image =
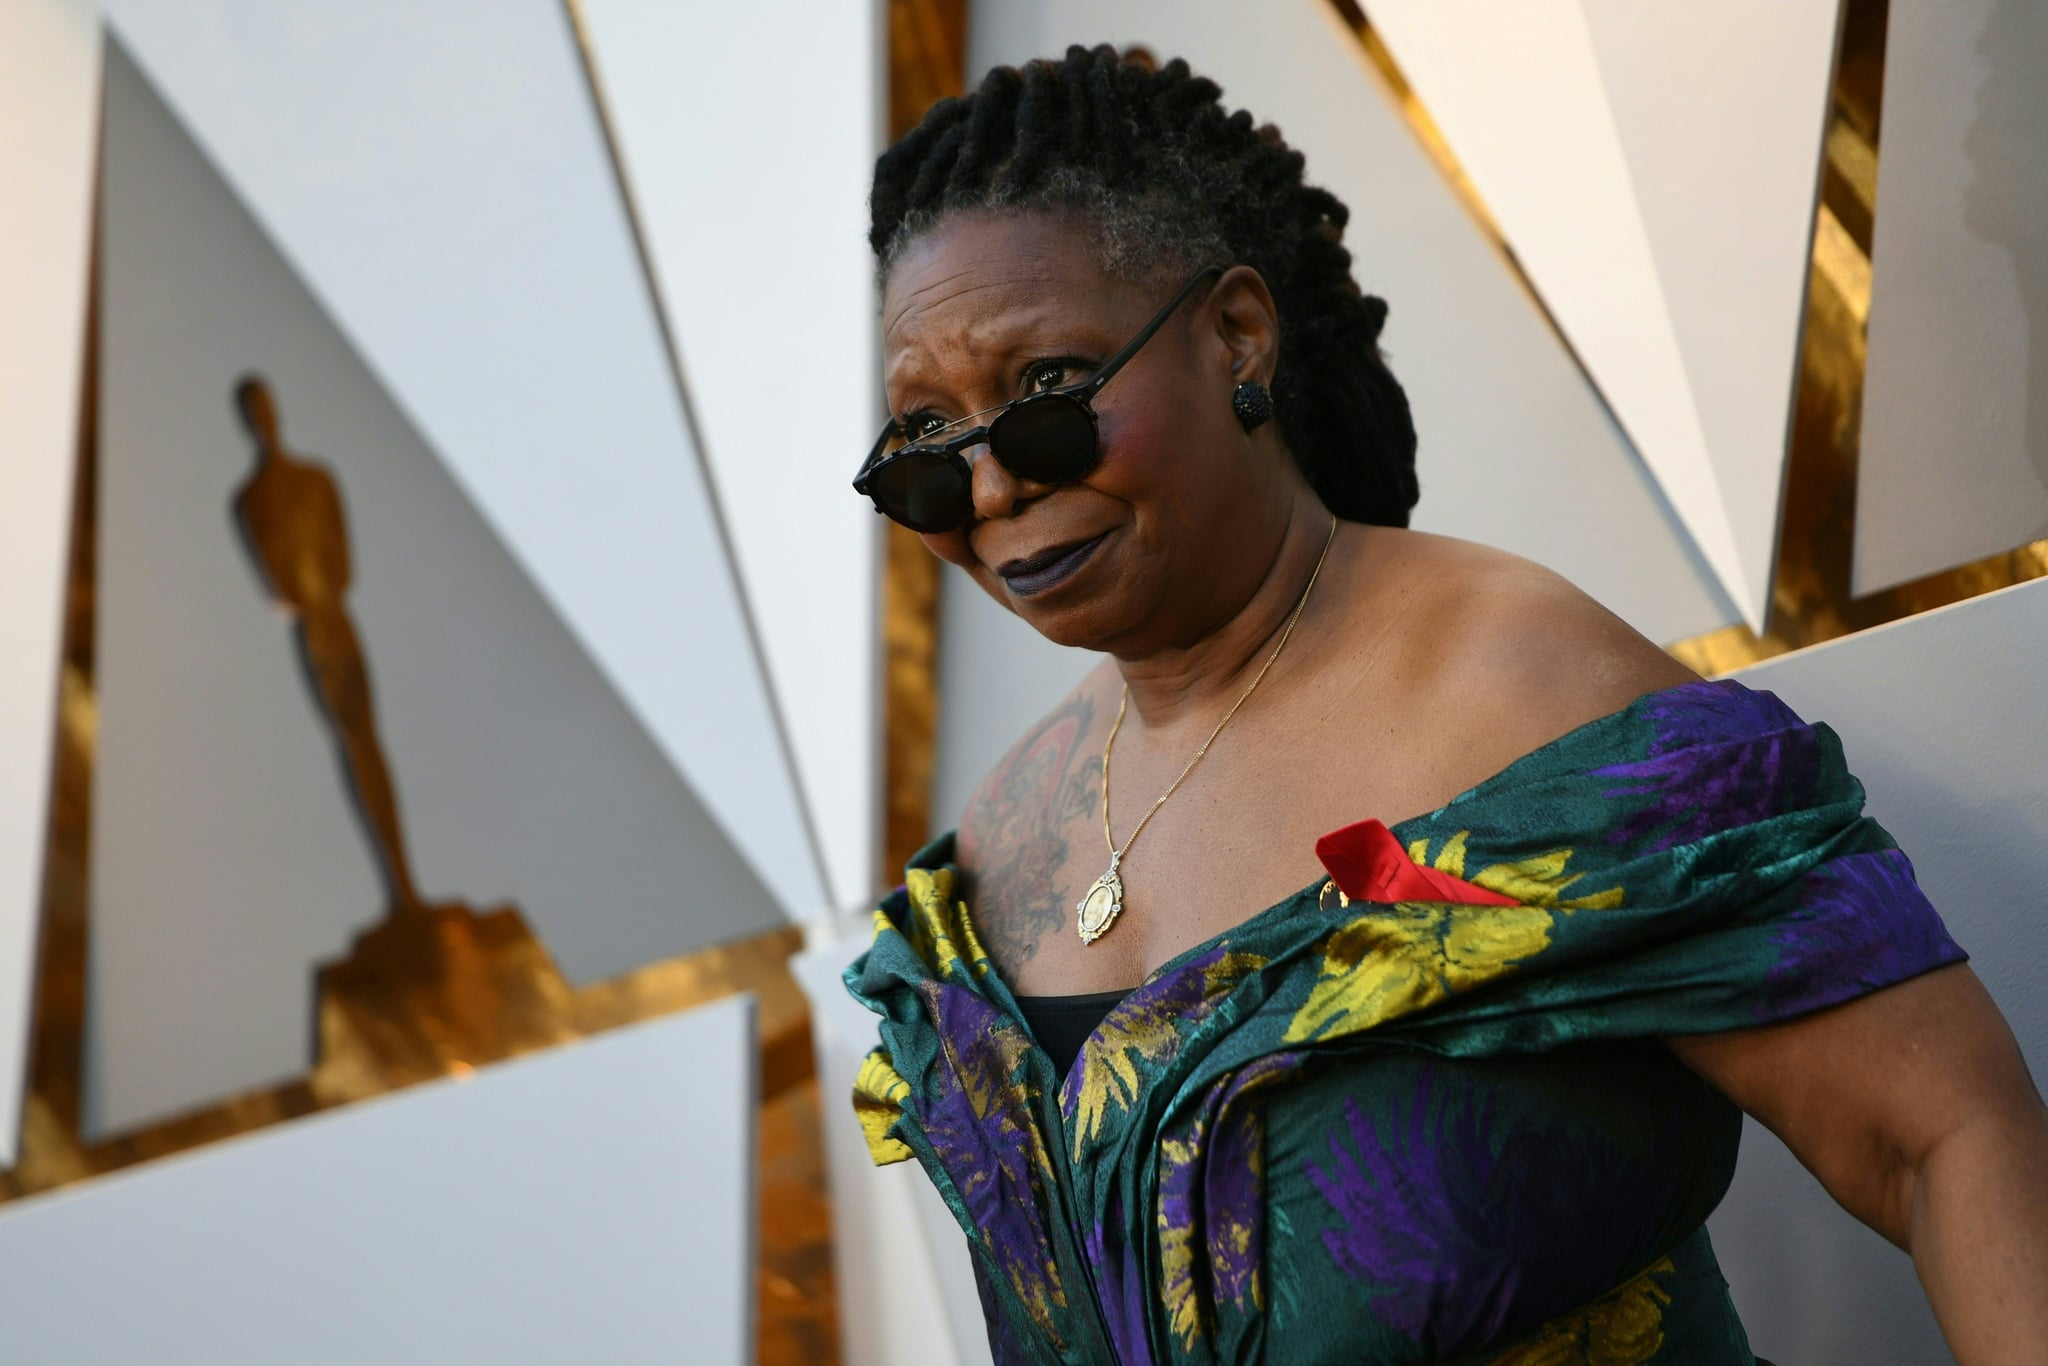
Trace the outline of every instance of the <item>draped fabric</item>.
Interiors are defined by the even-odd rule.
[[[876,914],[873,946],[847,970],[848,989],[882,1018],[853,1099],[878,1163],[917,1158],[957,1217],[975,1259],[998,1363],[1427,1362],[1749,1363],[1752,1359],[1703,1226],[1733,1174],[1740,1112],[1676,1060],[1661,1039],[1766,1024],[1838,1004],[1964,957],[1915,883],[1909,861],[1871,819],[1831,729],[1806,724],[1772,695],[1723,681],[1661,690],[1531,753],[1442,808],[1388,830],[1371,822],[1326,836],[1318,850],[1334,875],[1172,959],[1109,1013],[1062,1084],[1029,1033],[957,893],[951,836],[924,850]]]

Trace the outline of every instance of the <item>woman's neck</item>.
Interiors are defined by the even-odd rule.
[[[1169,734],[1178,730],[1212,727],[1265,666],[1317,569],[1332,532],[1331,516],[1312,498],[1291,504],[1279,537],[1234,608],[1226,606],[1217,624],[1183,644],[1164,647],[1136,656],[1116,658],[1115,664],[1129,690],[1130,721],[1151,732]],[[1303,610],[1304,623],[1315,615],[1313,601]]]

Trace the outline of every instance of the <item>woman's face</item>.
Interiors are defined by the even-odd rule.
[[[1270,382],[1278,333],[1271,300],[1257,274],[1239,267],[1188,302],[1096,396],[1102,457],[1093,472],[1073,483],[1046,485],[1018,478],[980,447],[970,450],[974,515],[960,530],[922,537],[934,553],[966,570],[985,590],[1054,641],[1129,655],[1190,642],[1243,605],[1270,560],[1301,482],[1272,424],[1248,435],[1232,415],[1232,392],[1243,379]],[[1062,214],[956,215],[914,243],[889,273],[882,300],[887,398],[896,417],[949,421],[1086,377],[1146,324],[1184,279],[1125,280],[1104,274],[1087,227]]]

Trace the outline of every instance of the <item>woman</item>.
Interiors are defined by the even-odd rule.
[[[1774,1129],[1844,1206],[1911,1253],[1954,1351],[1965,1363],[2042,1360],[2048,1317],[2048,1123],[2009,1032],[1845,770],[1832,733],[1733,683],[1705,684],[1554,575],[1500,552],[1402,529],[1418,496],[1407,404],[1375,348],[1385,308],[1352,283],[1341,203],[1302,181],[1302,158],[1186,70],[1076,48],[939,105],[877,164],[871,240],[880,260],[890,423],[856,486],[1047,637],[1109,656],[994,769],[950,836],[918,855],[847,983],[883,1020],[855,1098],[878,1161],[919,1158],[967,1231],[999,1362],[1426,1361],[1751,1362],[1703,1225],[1731,1178],[1742,1109]]]

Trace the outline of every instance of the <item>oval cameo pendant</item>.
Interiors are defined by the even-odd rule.
[[[1117,866],[1117,860],[1113,859],[1110,868],[1092,884],[1088,892],[1077,905],[1079,935],[1084,944],[1091,944],[1108,932],[1121,910],[1123,888]]]

